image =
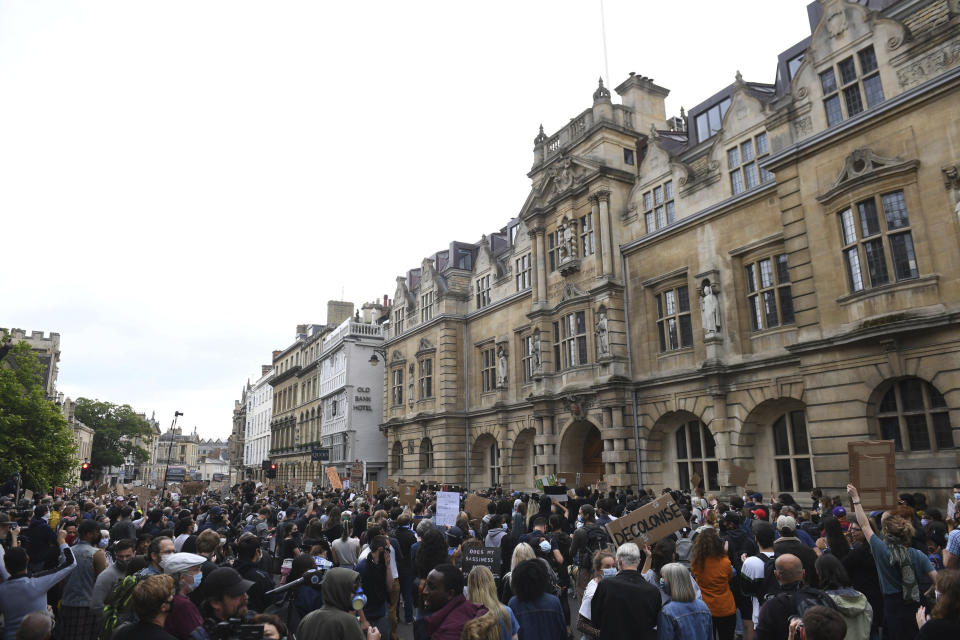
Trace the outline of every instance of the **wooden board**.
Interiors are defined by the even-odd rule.
[[[740,466],[730,462],[728,466],[729,470],[729,484],[738,487],[746,487],[749,478],[750,471]]]
[[[351,464],[350,471],[350,478],[356,483],[362,479],[364,474],[364,466],[363,462],[355,462]]]
[[[411,485],[405,483],[401,483],[398,488],[399,502],[402,506],[410,507],[411,509],[416,505],[417,497],[417,486]]]
[[[871,510],[890,509],[898,505],[896,482],[895,444],[893,440],[848,442],[849,468],[849,480],[858,490],[864,510],[869,513]]]
[[[679,506],[673,500],[669,494],[665,494],[658,499],[606,525],[608,531],[614,543],[617,547],[627,542],[634,542],[640,546],[653,543],[682,528],[687,525]]]

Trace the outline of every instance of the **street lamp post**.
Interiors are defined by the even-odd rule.
[[[169,466],[170,459],[172,456],[172,449],[174,438],[174,431],[177,420],[178,417],[184,415],[182,412],[176,411],[170,429],[170,439],[168,445],[168,454],[166,460],[164,479],[164,487],[167,483],[167,473]]]

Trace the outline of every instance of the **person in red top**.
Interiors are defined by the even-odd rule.
[[[188,640],[196,629],[203,626],[203,618],[196,606],[188,597],[189,593],[198,587],[203,577],[201,567],[206,561],[206,557],[190,553],[181,552],[168,555],[162,562],[163,573],[172,577],[176,586],[170,613],[165,620],[164,628],[179,640]]]
[[[426,609],[432,613],[425,618],[416,621],[414,628],[414,640],[459,640],[464,626],[469,621],[488,612],[484,606],[468,601],[463,594],[464,581],[463,576],[459,569],[450,564],[440,564],[428,574],[422,595]]]
[[[714,630],[719,640],[734,640],[736,625],[736,604],[729,584],[734,572],[726,551],[726,545],[721,540],[715,529],[708,528],[703,530],[694,538],[690,559],[691,571],[701,591],[702,598],[710,610],[713,620]]]

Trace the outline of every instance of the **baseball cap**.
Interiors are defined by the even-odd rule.
[[[210,572],[203,580],[203,594],[207,597],[215,599],[225,596],[235,597],[247,592],[254,584],[254,582],[243,579],[241,575],[234,569],[230,567],[220,567]]]
[[[761,508],[758,508],[751,511],[752,514],[757,518],[763,520],[767,519],[768,515],[765,509]]]
[[[845,517],[846,513],[845,509],[841,506],[835,506],[832,510],[833,516],[839,519]]]
[[[11,520],[9,514],[4,511],[0,511],[0,525],[11,524]]]
[[[164,558],[161,564],[164,572],[169,574],[178,573],[203,564],[207,559],[203,556],[191,553],[181,552],[171,554]]]
[[[456,526],[451,526],[447,531],[447,536],[452,539],[462,540],[463,536],[463,532],[460,528]]]
[[[795,531],[797,526],[796,520],[792,516],[784,515],[780,515],[777,520],[777,530],[789,529]]]

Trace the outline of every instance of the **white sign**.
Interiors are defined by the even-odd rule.
[[[348,479],[342,479],[342,488],[345,489],[349,489],[350,487],[350,480]]]
[[[457,517],[459,515],[460,499],[459,493],[455,492],[447,492],[441,491],[437,493],[437,503],[436,524],[439,526],[455,526]]]
[[[308,481],[305,485],[305,492],[307,493],[311,493],[313,488],[313,484],[312,481]]]

